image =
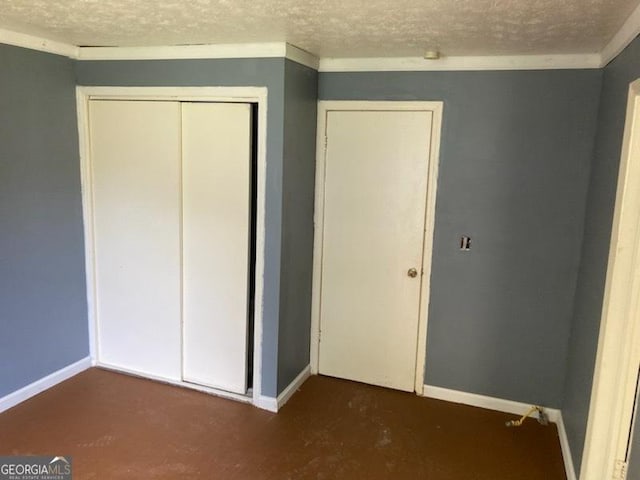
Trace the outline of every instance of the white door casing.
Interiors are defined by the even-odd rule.
[[[640,371],[639,369],[636,391],[634,410],[632,421],[629,434],[629,442],[627,450],[627,478],[632,479],[640,478]]]
[[[434,102],[320,102],[316,210],[316,237],[314,252],[314,293],[312,327],[312,369],[316,372],[404,390],[422,393],[429,281],[441,110],[441,104]],[[414,279],[407,274],[412,267],[419,273]]]
[[[580,480],[598,480],[614,478],[624,466],[628,449],[629,435],[632,422],[638,370],[640,363],[640,80],[636,80],[630,87],[612,230],[608,266],[602,310],[602,316],[586,436],[580,475]]]
[[[182,103],[182,117],[183,137],[182,143],[183,241],[183,380],[242,394],[247,392],[247,331],[250,233],[251,159],[251,105],[238,103]]]

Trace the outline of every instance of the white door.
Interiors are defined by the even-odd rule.
[[[98,359],[101,364],[139,373],[175,380],[180,380],[181,333],[180,328],[181,301],[180,288],[180,157],[181,153],[180,104],[176,102],[142,101],[94,101],[90,101],[90,141],[92,166],[97,330],[98,342]]]
[[[421,285],[429,154],[431,139],[432,112],[416,111],[329,111],[327,115],[324,208],[320,311],[319,373],[342,378],[408,391],[414,390]]]
[[[250,226],[251,132],[251,108],[250,104],[216,103],[182,103],[183,138],[182,143],[183,227],[183,378],[186,381],[244,394],[247,388],[247,339]]]
[[[623,477],[629,455],[635,403],[637,398],[640,363],[640,319],[638,315],[640,300],[640,79],[630,85],[627,107],[627,112],[618,177],[618,182],[603,303],[597,355],[595,365],[587,429],[580,470],[581,480],[598,480]],[[637,466],[633,451],[631,469],[635,473]]]
[[[251,183],[251,105],[245,104],[207,103],[183,103],[176,101],[147,101],[91,100],[89,113],[93,202],[98,360],[100,364],[157,378],[194,383],[244,394],[247,388],[247,336]]]

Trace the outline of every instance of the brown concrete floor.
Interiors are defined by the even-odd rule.
[[[302,479],[331,480],[336,479],[520,480],[565,480],[564,471],[557,431],[554,425],[544,427],[530,419],[519,429],[504,428],[504,422],[515,416],[418,397],[414,395],[326,377],[311,377],[276,416],[250,406],[185,389],[97,369],[91,369],[5,412],[0,415],[0,455],[15,454],[73,455],[74,479],[271,479],[275,480]]]

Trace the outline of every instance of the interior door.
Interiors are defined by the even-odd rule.
[[[432,113],[417,111],[331,111],[327,113],[326,129],[327,143],[326,150],[320,320],[319,373],[342,378],[408,391],[414,389],[427,187],[431,134]]]
[[[179,102],[91,100],[90,105],[90,140],[92,167],[98,357],[99,363],[130,371],[173,380],[180,380],[181,333],[180,328],[181,301],[180,294],[180,106]]]
[[[247,347],[248,321],[251,170],[251,106],[247,104],[221,103],[182,103],[182,119],[183,263],[183,380],[243,394],[247,391]]]

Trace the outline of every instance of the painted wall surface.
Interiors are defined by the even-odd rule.
[[[563,416],[576,468],[580,468],[586,430],[599,332],[612,224],[623,135],[629,84],[640,77],[640,41],[637,39],[604,69],[602,92],[595,151],[590,179],[581,262],[576,293],[563,407]]]
[[[565,71],[473,72],[400,72],[320,73],[319,94],[321,100],[443,100],[444,108],[427,341],[426,384],[552,407],[561,406],[571,317],[580,253],[585,205],[602,73],[596,69]],[[460,235],[472,236],[472,251],[459,251]]]
[[[174,60],[122,61],[76,61],[76,76],[78,85],[111,86],[264,86],[268,87],[267,130],[266,215],[264,288],[262,382],[262,395],[274,397],[278,394],[278,342],[279,338],[281,262],[283,214],[283,155],[284,133],[284,59],[280,58],[259,59]]]
[[[285,66],[284,147],[282,240],[279,341],[278,359],[278,393],[282,392],[309,363],[313,254],[316,139],[318,73],[314,70],[286,59]]]
[[[82,215],[75,96],[75,82],[72,61],[63,57],[0,44],[0,398],[89,355]]]

